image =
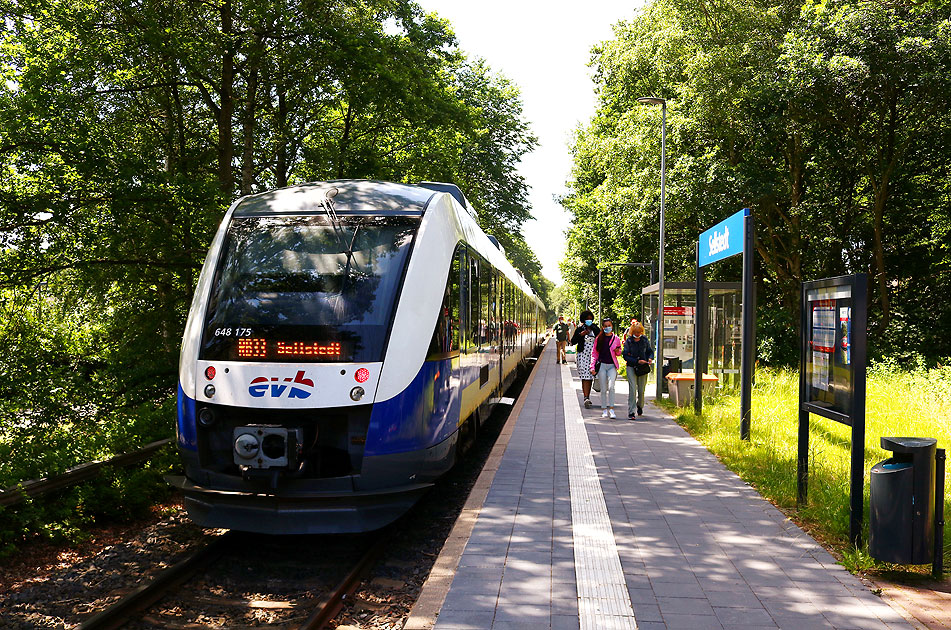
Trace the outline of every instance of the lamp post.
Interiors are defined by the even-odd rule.
[[[637,99],[639,103],[651,105],[660,105],[662,110],[661,157],[661,194],[659,240],[658,306],[657,319],[656,353],[657,358],[655,376],[656,381],[655,398],[659,400],[662,396],[663,356],[664,314],[664,294],[665,284],[664,261],[665,209],[665,165],[666,123],[666,100],[658,97],[642,97]]]
[[[598,323],[600,324],[602,316],[602,296],[601,292],[602,282],[602,268],[599,260],[598,269]]]

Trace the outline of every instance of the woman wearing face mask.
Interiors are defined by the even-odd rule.
[[[607,318],[602,321],[602,332],[596,337],[590,365],[590,372],[592,376],[596,374],[600,381],[601,389],[601,396],[602,418],[616,419],[616,415],[614,411],[614,391],[618,368],[618,357],[622,351],[622,345],[619,337],[613,333],[613,321]]]
[[[629,386],[628,413],[629,419],[635,419],[636,415],[643,415],[645,390],[653,359],[654,353],[648,340],[644,334],[644,328],[639,322],[630,327],[627,338],[624,343],[622,355],[627,364],[627,378]]]
[[[577,345],[576,362],[584,396],[584,408],[591,408],[590,393],[592,385],[593,376],[590,370],[591,360],[595,340],[600,331],[593,321],[593,313],[586,310],[581,313],[579,323],[570,341],[571,345]]]

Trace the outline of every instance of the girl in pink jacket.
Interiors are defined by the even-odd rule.
[[[592,354],[591,373],[599,378],[601,389],[601,396],[602,418],[616,419],[616,415],[614,411],[614,389],[619,365],[617,357],[622,353],[621,338],[613,333],[613,323],[611,319],[607,318],[602,321],[602,331],[596,338]]]

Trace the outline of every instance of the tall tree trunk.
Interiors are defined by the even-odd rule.
[[[254,57],[248,61],[250,65],[247,75],[247,95],[242,124],[243,142],[240,195],[249,195],[254,181],[254,148],[256,124],[256,108],[257,102],[256,95],[258,88],[260,56],[264,54],[261,36],[256,37]]]
[[[345,176],[345,172],[346,156],[350,140],[350,136],[354,119],[354,109],[351,103],[348,103],[345,115],[344,126],[339,143],[338,157],[337,162],[337,178],[342,180]]]
[[[874,192],[873,221],[876,281],[882,313],[878,326],[879,332],[884,332],[890,322],[890,302],[883,243],[884,237],[884,217],[890,190],[890,177],[903,153],[904,144],[899,145],[896,139],[899,123],[899,119],[897,93],[893,92],[891,96],[883,146],[879,150],[879,161],[881,172],[876,179],[875,173],[871,173],[870,180]]]
[[[882,312],[882,316],[878,326],[879,331],[885,331],[890,321],[890,302],[888,290],[888,280],[885,267],[883,239],[883,222],[889,189],[889,179],[887,171],[875,191],[874,208],[874,253],[876,272],[876,280]]]
[[[185,125],[186,125],[179,87],[177,83],[173,83],[172,91],[177,132],[179,167],[186,173],[189,166],[181,164],[186,160],[187,148],[185,133]],[[193,257],[191,237],[191,217],[190,210],[186,205],[182,218],[182,246],[185,260],[190,263]],[[182,281],[185,287],[187,301],[190,302],[194,289],[194,272],[190,264],[187,264],[182,272]]]
[[[278,146],[277,145],[275,171],[276,185],[280,188],[288,185],[288,172],[289,168],[287,130],[287,122],[288,110],[286,102],[286,88],[282,81],[277,87],[277,93],[278,101],[276,125]]]
[[[235,53],[234,32],[231,0],[223,0],[220,11],[222,36],[226,39],[221,69],[220,103],[218,115],[218,180],[223,193],[230,197],[233,190],[233,175],[232,170],[233,152],[232,122],[234,107],[234,84],[235,66],[234,61]]]

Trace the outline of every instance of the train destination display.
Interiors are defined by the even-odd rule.
[[[299,358],[307,360],[340,360],[343,355],[341,342],[280,341],[270,341],[264,338],[242,338],[237,340],[237,354],[239,358]]]

